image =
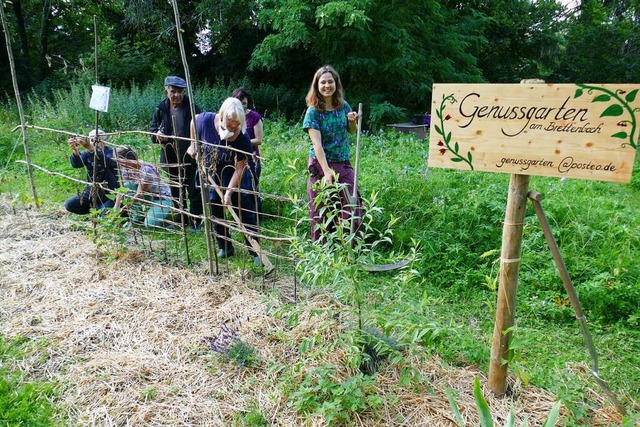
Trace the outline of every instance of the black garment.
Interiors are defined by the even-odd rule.
[[[240,133],[234,141],[221,140],[214,126],[216,114],[209,112],[198,115],[197,124],[199,138],[208,143],[203,149],[207,171],[217,186],[224,188],[228,186],[235,171],[235,162],[247,159],[247,154],[252,152],[251,144],[246,134]],[[249,230],[254,232],[258,230],[258,221],[256,209],[257,205],[256,195],[234,192],[232,196],[232,205],[242,224]],[[211,214],[217,218],[224,218],[224,211],[220,197],[214,189],[210,189]],[[229,231],[227,227],[216,223],[215,228],[219,248],[229,250]],[[240,189],[255,190],[248,166],[241,177]],[[247,240],[250,256],[257,256]],[[238,151],[229,150],[217,147],[230,147]]]
[[[119,187],[117,164],[113,158],[113,150],[107,146],[104,150],[98,149],[93,153],[86,151],[81,152],[80,155],[71,154],[70,159],[71,166],[75,168],[86,168],[87,173],[86,178],[86,182],[106,183],[107,188],[114,190]],[[114,206],[113,202],[107,195],[104,189],[97,187],[95,197],[96,205],[92,206],[94,198],[91,192],[93,187],[87,185],[82,192],[68,199],[65,203],[65,209],[70,212],[81,215],[88,214],[91,207],[98,209],[109,208]]]
[[[106,209],[113,208],[115,204],[113,200],[106,198],[96,197],[96,206],[92,206],[93,201],[91,195],[84,192],[66,199],[65,208],[68,212],[80,215],[85,215],[90,213],[92,207],[103,212]]]
[[[163,168],[168,174],[171,181],[171,191],[175,206],[180,208],[180,187],[175,184],[180,183],[183,189],[183,198],[189,200],[189,212],[194,215],[201,215],[203,211],[200,190],[196,185],[195,181],[197,166],[194,159],[186,153],[191,141],[169,138],[165,143],[160,143],[155,135],[151,135],[152,142],[162,146],[160,162],[166,165],[184,164],[182,171],[176,166],[164,166]],[[177,136],[186,138],[190,137],[191,110],[189,97],[185,95],[182,104],[183,120],[175,120],[178,128],[174,130],[169,100],[165,99],[157,106],[152,118],[149,129],[151,133],[156,133],[160,130],[167,136]],[[200,108],[194,104],[195,113],[200,113]]]

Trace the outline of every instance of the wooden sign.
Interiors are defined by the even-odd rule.
[[[630,182],[640,131],[640,84],[437,84],[433,84],[432,120],[430,133],[429,166],[460,169],[621,182]]]

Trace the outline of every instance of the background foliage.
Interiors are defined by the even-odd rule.
[[[432,82],[517,82],[523,78],[540,78],[556,83],[573,82],[619,83],[640,81],[640,13],[638,1],[580,1],[565,7],[553,0],[477,0],[466,2],[443,0],[392,1],[384,0],[252,0],[248,1],[190,0],[178,2],[192,79],[200,84],[242,82],[256,91],[257,110],[296,119],[305,108],[304,97],[313,72],[324,63],[333,64],[342,75],[350,103],[367,105],[368,125],[373,129],[384,123],[403,121],[429,110]],[[161,81],[168,74],[183,74],[174,25],[172,5],[166,0],[53,0],[4,0],[21,87],[49,97],[55,88],[68,88],[70,81],[95,82],[94,15],[100,40],[98,82],[116,87],[127,87]],[[0,87],[11,90],[10,77],[5,49],[0,49]]]

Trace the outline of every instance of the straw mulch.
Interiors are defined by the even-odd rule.
[[[278,387],[279,373],[269,367],[275,364],[290,366],[300,361],[299,342],[315,334],[334,336],[344,328],[332,316],[317,316],[318,310],[332,305],[338,312],[345,308],[328,295],[306,296],[300,304],[301,313],[294,328],[268,311],[268,307],[278,307],[280,300],[236,274],[212,277],[183,269],[168,267],[132,251],[118,261],[106,262],[93,243],[62,213],[31,210],[14,211],[0,201],[0,333],[9,336],[23,336],[48,343],[43,349],[20,364],[30,378],[57,381],[62,391],[57,403],[68,423],[76,425],[122,426],[233,426],[235,417],[249,411],[260,411],[272,426],[324,426],[323,417],[296,414]],[[444,389],[451,388],[458,392],[457,402],[468,425],[479,425],[472,393],[474,376],[485,377],[476,369],[447,368],[438,359],[411,357],[407,361],[423,376],[422,387],[400,385],[400,368],[385,366],[375,379],[380,396],[386,393],[397,396],[397,404],[388,403],[374,413],[364,412],[354,421],[354,425],[454,426],[454,420]],[[215,335],[225,323],[237,328],[242,339],[257,348],[259,364],[253,368],[240,368],[219,358],[206,347],[202,337]],[[516,387],[514,404],[518,420],[528,419],[530,425],[540,425],[554,403],[554,397],[541,389]],[[508,414],[511,400],[487,397],[499,426]],[[344,366],[342,349],[328,352],[325,360],[308,361],[299,377],[323,362]],[[620,420],[615,411],[605,407],[594,425],[609,425]],[[267,287],[291,287],[290,281],[281,279]],[[343,367],[345,379],[356,373]]]

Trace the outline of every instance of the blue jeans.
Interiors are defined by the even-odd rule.
[[[173,204],[172,200],[168,198],[145,196],[145,199],[155,204],[147,206],[141,202],[136,201],[129,211],[129,216],[132,222],[137,223],[141,223],[143,222],[146,227],[167,227],[169,224],[165,221],[170,215],[170,210],[166,207],[171,207]],[[128,194],[132,195],[137,191],[138,183],[128,182],[123,184],[128,190]]]

